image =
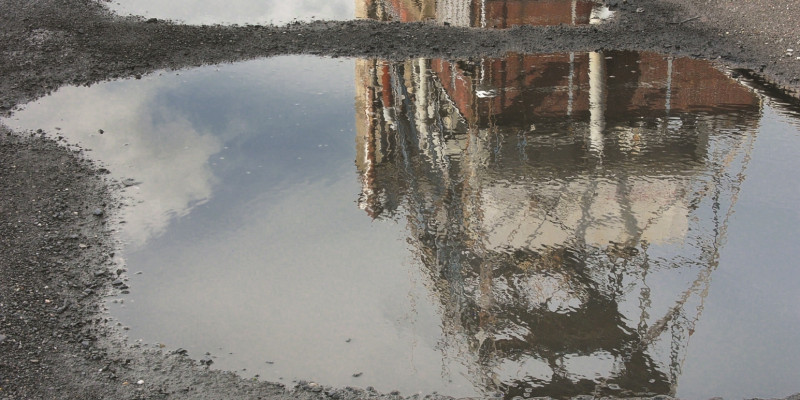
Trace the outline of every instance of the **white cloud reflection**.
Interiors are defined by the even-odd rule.
[[[40,129],[66,136],[69,141],[91,151],[90,158],[99,159],[119,179],[133,179],[141,184],[125,189],[137,203],[136,207],[124,207],[121,212],[126,224],[122,231],[123,239],[135,249],[143,245],[148,239],[164,232],[172,218],[186,215],[191,207],[208,199],[211,195],[214,177],[208,163],[209,157],[221,150],[222,144],[218,138],[197,128],[183,115],[157,104],[156,96],[172,84],[164,80],[144,80],[135,85],[115,81],[90,88],[63,87],[55,95],[44,98],[17,114],[14,121],[5,121],[11,125],[17,125],[24,129]],[[99,129],[107,130],[101,135]]]
[[[174,0],[170,1],[152,0],[129,0],[109,3],[111,9],[121,15],[140,15],[150,18],[157,18],[177,20],[189,24],[262,24],[266,23],[283,24],[296,20],[327,19],[352,19],[354,15],[354,2],[350,0],[312,0],[288,1],[269,0],[265,1],[251,0],[233,0],[229,1],[211,0],[194,1],[190,0]]]

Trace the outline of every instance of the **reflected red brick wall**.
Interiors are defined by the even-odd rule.
[[[483,125],[491,118],[513,123],[514,119],[522,115],[547,118],[571,116],[579,119],[589,113],[589,62],[587,53],[578,54],[534,55],[509,55],[503,59],[488,58],[467,71],[457,64],[442,60],[432,60],[432,70],[464,117],[469,121]],[[606,118],[612,118],[670,112],[689,112],[702,110],[752,108],[758,106],[758,100],[748,88],[739,84],[704,61],[688,59],[670,59],[662,55],[652,53],[610,52],[605,60]],[[491,97],[479,97],[478,92],[486,93],[491,89]]]
[[[573,21],[573,2],[568,0],[531,1],[521,0],[490,0],[485,2],[486,12],[486,27],[497,28],[507,28],[517,25],[527,25],[542,26],[564,24],[573,24],[580,25],[589,23],[594,3],[590,1],[575,1],[575,17]],[[480,15],[480,2],[475,2],[477,6],[476,14]]]
[[[395,20],[401,22],[414,22],[428,20],[449,20],[448,16],[468,14],[460,24],[474,27],[507,28],[517,25],[531,25],[540,26],[564,24],[588,24],[590,20],[595,3],[589,0],[487,0],[483,1],[477,0],[356,0],[356,16],[360,18],[374,18],[384,20]],[[384,10],[378,13],[373,10]]]

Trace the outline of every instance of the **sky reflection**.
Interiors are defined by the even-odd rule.
[[[283,24],[296,20],[337,20],[352,19],[354,12],[354,4],[352,0],[299,0],[295,1],[263,0],[232,0],[228,1],[212,0],[173,0],[169,1],[153,0],[126,0],[113,2],[108,4],[111,9],[121,15],[139,15],[149,18],[171,19],[190,24]]]

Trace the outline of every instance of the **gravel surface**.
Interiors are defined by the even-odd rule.
[[[4,0],[0,2],[0,115],[10,115],[16,107],[66,85],[85,85],[116,78],[131,77],[166,68],[174,69],[283,54],[299,54],[396,59],[421,56],[455,58],[518,52],[548,52],[608,49],[649,50],[712,60],[726,67],[755,69],[761,78],[795,97],[800,83],[800,55],[787,55],[787,49],[800,47],[800,33],[796,27],[800,14],[800,1],[772,0],[766,2],[714,0],[607,0],[617,13],[615,20],[602,26],[537,28],[525,27],[493,32],[418,23],[407,24],[360,21],[299,23],[286,26],[183,26],[164,21],[111,16],[100,3],[88,0]],[[0,399],[272,398],[401,398],[359,389],[334,389],[303,382],[290,389],[279,384],[246,380],[232,373],[213,370],[183,352],[129,344],[120,330],[106,319],[102,296],[122,289],[111,284],[128,273],[113,263],[114,239],[106,222],[118,207],[114,190],[123,183],[112,181],[77,149],[44,137],[40,132],[12,132],[0,125]]]

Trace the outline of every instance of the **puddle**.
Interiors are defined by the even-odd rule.
[[[13,128],[44,129],[93,150],[88,155],[106,164],[114,177],[138,182],[124,189],[132,205],[121,210],[121,231],[132,292],[110,304],[113,315],[129,326],[131,338],[185,348],[197,359],[210,352],[216,367],[276,381],[309,380],[325,384],[463,396],[503,394],[506,398],[537,396],[671,394],[685,398],[783,396],[797,392],[800,320],[795,238],[800,222],[800,181],[794,173],[800,142],[796,110],[760,95],[703,62],[645,53],[606,52],[545,55],[519,55],[463,61],[417,59],[404,62],[283,57],[100,84],[87,88],[64,88],[2,121]]]
[[[172,0],[168,1],[154,0],[133,0],[115,1],[107,3],[111,10],[120,15],[137,15],[149,18],[169,19],[189,24],[284,24],[295,21],[326,20],[345,20],[353,18],[355,5],[352,0],[297,0],[291,1],[269,0]]]
[[[408,22],[429,21],[458,26],[490,28],[507,28],[517,25],[549,25],[568,24],[577,25],[602,22],[614,15],[607,7],[590,0],[541,0],[537,1],[517,0],[428,0],[415,1],[401,0],[302,0],[289,2],[277,1],[235,0],[222,2],[218,0],[174,0],[166,2],[157,0],[128,0],[107,2],[111,10],[121,15],[139,15],[148,18],[170,19],[190,24],[284,24],[295,21],[367,19]]]

